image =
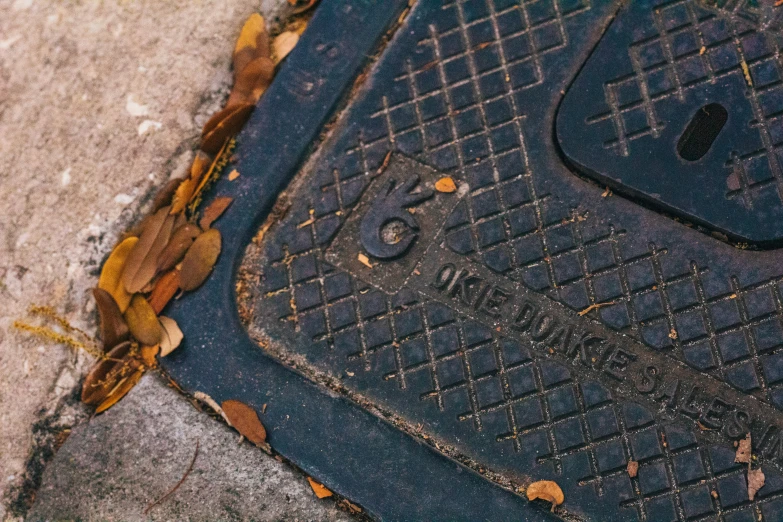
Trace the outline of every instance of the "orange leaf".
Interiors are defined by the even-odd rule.
[[[94,288],[93,293],[100,318],[101,340],[103,344],[104,352],[107,352],[120,343],[126,341],[130,334],[128,327],[118,306],[113,298],[107,291],[100,288]]]
[[[269,57],[270,53],[269,38],[266,29],[264,18],[255,12],[246,21],[237,40],[233,54],[233,65],[235,73],[245,68],[247,64],[255,58],[263,56]]]
[[[334,493],[324,486],[324,485],[317,482],[312,478],[308,476],[307,479],[312,489],[316,495],[320,499],[331,497]]]
[[[217,197],[205,210],[202,217],[199,222],[200,227],[204,230],[209,229],[212,223],[218,218],[219,218],[232,202],[234,198],[228,197]]]
[[[435,184],[435,188],[438,192],[447,193],[451,193],[455,192],[457,188],[454,180],[450,177],[446,176],[446,177],[439,178]]]
[[[226,417],[234,428],[242,435],[256,445],[263,443],[266,439],[266,431],[253,408],[237,400],[226,400],[221,405]]]
[[[221,237],[220,232],[216,229],[210,229],[199,236],[187,252],[181,264],[180,283],[181,288],[186,291],[190,291],[196,289],[204,282],[211,272],[217,260],[221,250]]]
[[[552,505],[552,511],[558,505],[562,504],[564,500],[564,495],[561,488],[556,482],[544,480],[531,483],[526,490],[527,497],[529,501],[540,499],[550,502]]]
[[[157,364],[156,357],[160,350],[159,344],[154,346],[145,346],[141,347],[140,352],[140,357],[145,367],[150,368],[154,368]]]
[[[140,238],[134,237],[128,237],[116,246],[103,266],[99,280],[98,287],[110,293],[122,313],[126,310],[130,302],[132,295],[125,288],[121,281],[121,278],[129,255],[137,243]]]
[[[162,275],[157,281],[148,299],[150,305],[156,314],[160,314],[166,305],[177,292],[179,288],[180,275],[179,270],[174,269]]]

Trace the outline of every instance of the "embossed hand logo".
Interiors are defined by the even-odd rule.
[[[416,219],[407,209],[432,197],[434,193],[433,189],[423,188],[416,192],[411,192],[421,181],[419,175],[412,175],[399,185],[395,179],[389,179],[383,186],[370,205],[361,222],[360,229],[360,236],[363,247],[372,256],[379,259],[393,259],[406,253],[418,236],[419,225]],[[404,225],[401,230],[393,225]]]

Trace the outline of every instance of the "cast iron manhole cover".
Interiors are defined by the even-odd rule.
[[[419,0],[402,19],[403,0],[324,0],[302,41],[289,58],[240,138],[235,165],[241,177],[219,183],[215,193],[236,197],[230,214],[218,224],[226,239],[218,268],[203,288],[175,303],[171,312],[186,333],[185,347],[165,360],[166,366],[187,389],[205,391],[218,400],[236,398],[263,409],[273,448],[380,519],[508,520],[685,521],[780,521],[783,514],[783,257],[777,249],[783,238],[783,9],[761,0]],[[519,487],[544,478],[560,484],[567,499],[554,515],[522,498]],[[734,463],[735,443],[751,432],[755,468],[763,469],[767,484],[749,501],[746,465]],[[457,184],[454,191],[439,190],[445,177]],[[629,475],[628,461],[638,462],[638,475]]]

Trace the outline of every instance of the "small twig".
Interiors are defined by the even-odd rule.
[[[197,457],[199,452],[199,445],[201,441],[197,440],[195,451],[191,461],[187,469],[182,477],[176,485],[164,495],[155,501],[146,508],[143,513],[145,515],[155,506],[163,502],[175,492],[182,484],[190,474],[194,466]]]
[[[217,402],[204,392],[197,391],[193,395],[194,398],[206,404],[222,417],[229,427],[234,427],[221,407]]]
[[[595,303],[591,304],[591,305],[579,312],[578,313],[579,316],[583,316],[595,309],[598,309],[602,307],[609,306],[615,304],[615,301],[609,301],[611,302]]]

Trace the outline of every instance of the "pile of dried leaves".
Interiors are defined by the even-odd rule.
[[[224,108],[210,118],[203,128],[199,148],[187,177],[170,181],[156,196],[149,214],[115,246],[102,268],[97,288],[93,292],[100,320],[100,343],[73,327],[48,307],[32,307],[30,313],[55,321],[62,332],[17,320],[16,327],[89,352],[99,359],[83,383],[81,401],[96,407],[96,412],[104,411],[123,397],[139,380],[145,371],[157,367],[157,357],[164,357],[178,347],[184,335],[175,321],[161,314],[169,301],[179,293],[197,289],[209,276],[221,252],[221,233],[211,226],[231,205],[232,197],[218,197],[202,212],[199,207],[207,190],[220,175],[228,161],[234,146],[234,137],[243,127],[262,95],[272,82],[278,65],[295,46],[307,22],[293,22],[288,30],[271,39],[262,16],[253,13],[245,22],[233,52],[234,84]],[[236,170],[227,177],[232,181],[240,175]],[[315,1],[303,5],[307,10]]]

